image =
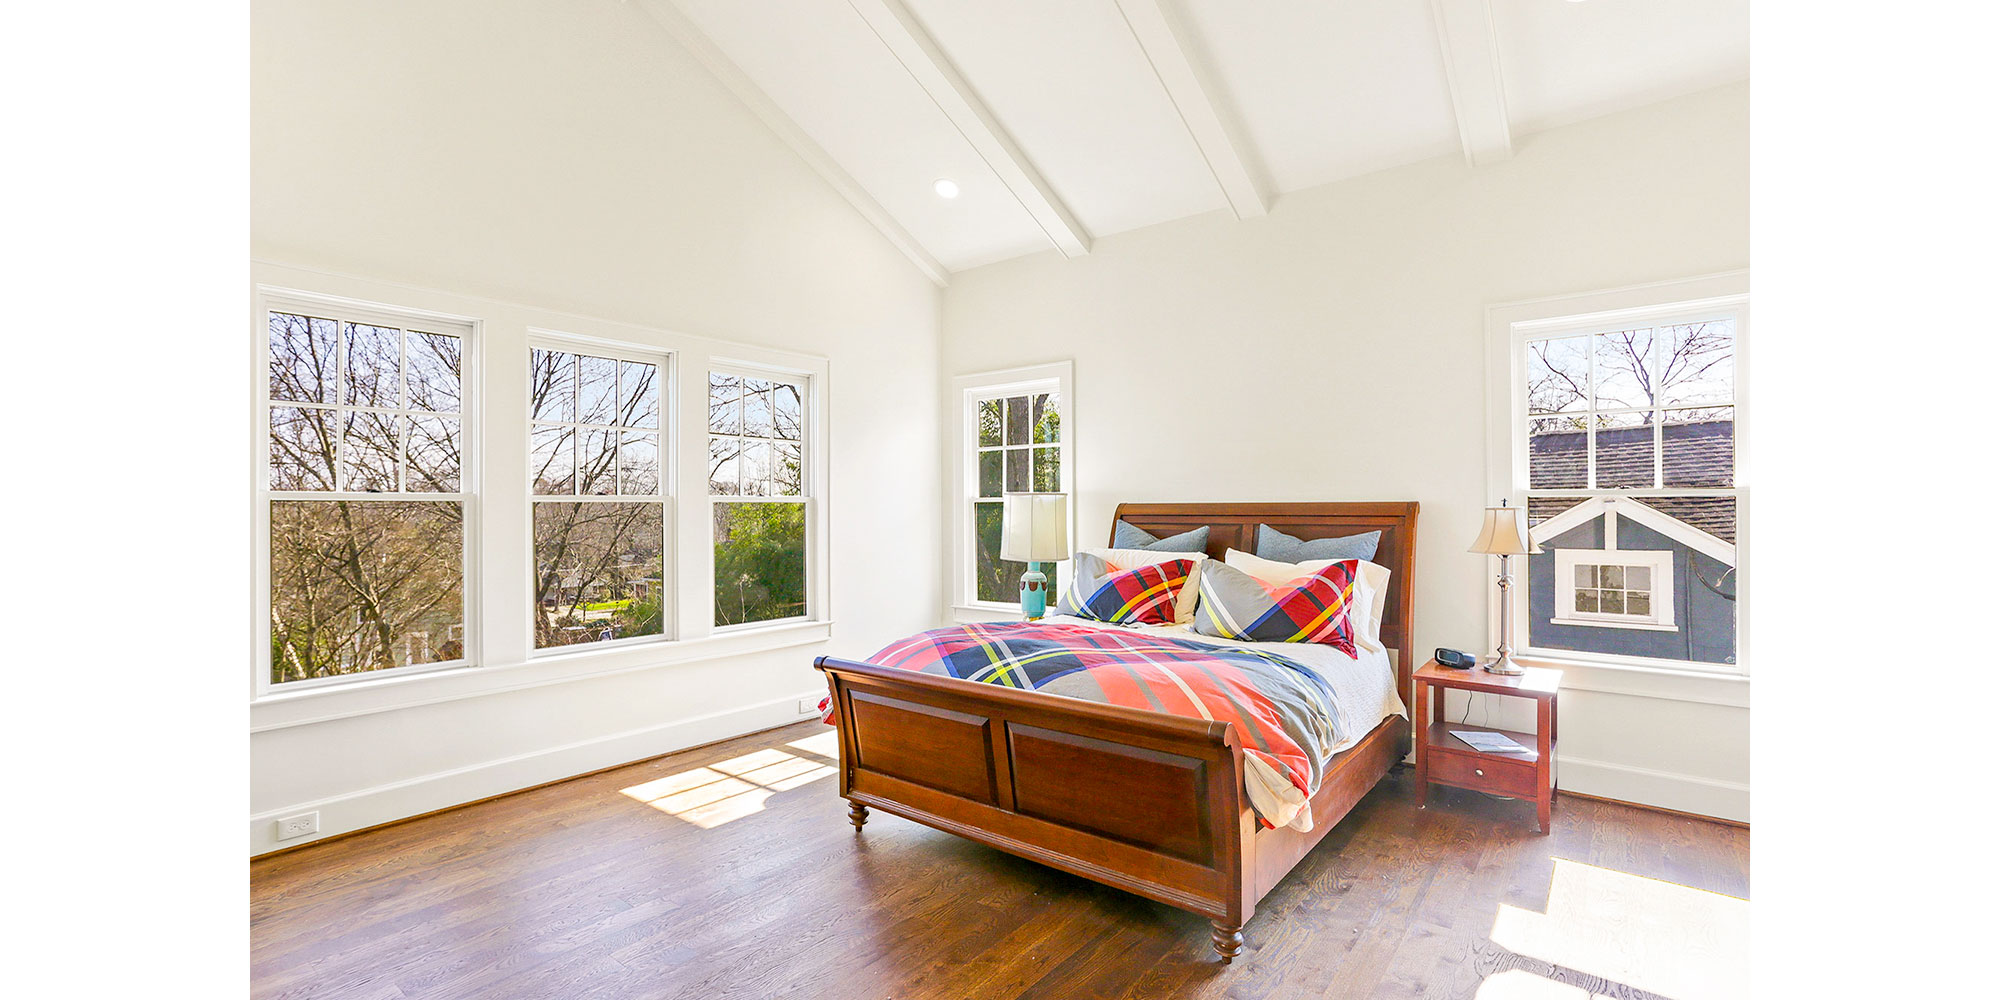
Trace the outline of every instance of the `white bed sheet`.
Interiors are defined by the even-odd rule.
[[[1328,757],[1356,745],[1384,719],[1393,716],[1408,717],[1408,710],[1401,700],[1390,655],[1386,649],[1369,650],[1358,647],[1353,657],[1330,645],[1310,643],[1254,642],[1223,639],[1196,633],[1190,625],[1116,625],[1065,615],[1052,615],[1040,620],[1044,623],[1132,631],[1199,642],[1256,649],[1282,656],[1311,670],[1326,680],[1333,691],[1336,710],[1340,713],[1339,728],[1346,739],[1333,747]],[[1304,832],[1312,830],[1312,816],[1305,799],[1288,779],[1271,771],[1253,756],[1246,755],[1246,789],[1256,810],[1274,825],[1287,826]]]

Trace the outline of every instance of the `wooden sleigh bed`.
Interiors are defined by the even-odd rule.
[[[1231,724],[1125,708],[822,656],[815,665],[828,676],[840,744],[840,790],[858,831],[873,807],[1210,918],[1214,948],[1225,964],[1242,950],[1244,926],[1260,901],[1407,752],[1411,731],[1408,719],[1385,719],[1356,745],[1334,757],[1311,804],[1314,829],[1308,833],[1258,824],[1245,790],[1243,745]],[[1208,555],[1220,560],[1229,547],[1251,552],[1258,523],[1307,539],[1383,531],[1375,561],[1393,571],[1380,633],[1394,663],[1404,705],[1412,704],[1413,655],[1410,622],[1416,503],[1322,503],[1121,504],[1115,518],[1162,536],[1209,525]]]

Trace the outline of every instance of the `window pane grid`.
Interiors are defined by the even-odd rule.
[[[810,615],[807,570],[808,451],[806,429],[806,384],[777,376],[717,370],[709,373],[708,491],[711,501],[714,581],[713,624],[720,628],[797,619]]]
[[[1546,555],[1531,557],[1525,599],[1517,606],[1529,650],[1608,657],[1615,661],[1735,664],[1737,523],[1735,362],[1740,314],[1728,313],[1697,318],[1640,322],[1620,331],[1579,325],[1526,337],[1519,360],[1526,411],[1515,430],[1527,481],[1516,485]]]
[[[461,336],[401,327],[353,322],[274,310],[268,315],[270,456],[267,487],[274,496],[307,493],[354,493],[380,497],[412,493],[429,497],[456,493],[460,463]],[[394,340],[393,373],[376,367],[365,395],[349,376],[357,329],[376,345],[377,361],[385,360],[384,342]],[[411,339],[420,339],[434,356],[424,362],[425,401],[449,400],[450,408],[413,407],[408,389]],[[411,428],[425,429],[425,463],[416,476],[410,474]],[[332,355],[332,382],[328,384],[322,348]],[[381,386],[386,377],[393,387],[385,400]],[[423,485],[450,487],[428,491]]]
[[[1572,605],[1566,612],[1581,617],[1610,621],[1654,622],[1658,619],[1652,608],[1652,565],[1609,560],[1575,563]]]
[[[665,358],[626,355],[602,349],[531,346],[529,443],[534,572],[533,602],[534,646],[537,651],[587,644],[628,643],[664,636],[666,598],[665,545],[666,503],[659,381]]]
[[[972,417],[967,453],[974,488],[970,508],[969,598],[976,603],[1009,604],[1018,600],[1019,576],[1027,570],[1027,564],[1000,559],[1001,496],[1009,492],[1061,492],[1063,488],[1063,443],[1060,412],[1061,392],[1053,387],[971,397]]]
[[[658,380],[663,361],[584,353],[549,347],[531,348],[530,391],[530,493],[539,499],[567,497],[660,499],[665,495],[664,454],[661,447]]]
[[[391,320],[360,321],[333,310],[318,314],[272,309],[266,315],[268,375],[266,398],[270,453],[267,461],[270,684],[321,682],[362,673],[465,662],[468,608],[466,516],[473,495],[462,486],[462,333],[441,334]]]
[[[709,492],[715,498],[741,496],[782,498],[803,497],[807,480],[804,429],[803,385],[779,379],[715,372],[710,377]]]
[[[1734,319],[1725,317],[1600,333],[1564,333],[1528,340],[1526,366],[1528,404],[1529,488],[1549,491],[1662,489],[1677,485],[1725,488],[1733,484],[1733,405]],[[1673,415],[1707,417],[1699,423],[1716,425],[1676,437],[1729,438],[1680,451],[1677,457],[1684,467],[1693,455],[1701,455],[1711,464],[1727,456],[1726,471],[1704,470],[1695,475],[1670,478],[1667,427]]]

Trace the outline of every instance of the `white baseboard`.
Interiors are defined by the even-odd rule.
[[[1558,752],[1555,757],[1559,790],[1740,822],[1749,822],[1750,793],[1748,784],[1573,757]]]
[[[801,695],[554,747],[260,812],[249,817],[250,852],[253,856],[597,770],[814,717],[796,710]],[[1558,780],[1561,788],[1579,793],[1742,822],[1749,821],[1749,785],[1557,754]],[[279,843],[276,838],[277,819],[313,810],[320,813],[320,834]]]
[[[249,818],[250,852],[253,856],[569,777],[815,717],[797,710],[800,694],[783,699],[535,751],[256,813]],[[320,812],[320,833],[279,843],[275,837],[278,818],[313,811]]]

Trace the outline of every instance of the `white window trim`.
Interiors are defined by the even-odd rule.
[[[480,321],[474,317],[260,284],[253,291],[253,376],[255,380],[252,457],[256,490],[252,521],[254,601],[252,698],[333,689],[369,681],[460,669],[481,663],[479,549],[480,443],[482,439],[480,364],[483,340]],[[461,592],[464,603],[463,656],[456,659],[359,673],[275,683],[271,679],[270,510],[273,499],[460,502],[462,506]],[[428,326],[430,332],[454,334],[462,338],[459,423],[460,431],[460,491],[452,494],[319,491],[274,491],[270,485],[269,315],[274,312],[317,314],[340,323],[358,321],[400,329]]]
[[[1065,361],[957,376],[952,381],[952,395],[956,411],[953,441],[952,510],[952,617],[958,620],[1000,620],[1020,615],[1020,603],[977,601],[973,577],[976,564],[973,537],[973,503],[978,497],[977,403],[981,400],[1026,393],[1056,391],[1062,438],[1058,443],[1061,464],[1060,488],[1068,497],[1069,530],[1073,548],[1081,544],[1076,528],[1078,505],[1075,487],[1076,426],[1074,416],[1073,362]],[[1068,563],[1057,564],[1057,592],[1067,578]]]
[[[1605,550],[1555,549],[1555,610],[1550,622],[1558,625],[1666,631],[1678,631],[1674,618],[1673,552],[1664,550],[1621,550],[1616,548],[1615,537],[1607,525],[1607,544]],[[1574,571],[1580,565],[1646,566],[1650,571],[1649,602],[1654,612],[1645,615],[1584,612],[1575,609]],[[1615,512],[1606,512],[1607,520],[1615,519]]]
[[[708,504],[668,502],[670,573],[679,627],[674,641],[633,647],[601,644],[531,657],[531,514],[525,502],[526,448],[481,449],[486,423],[510,428],[526,420],[526,391],[511,400],[483,390],[525,372],[528,339],[538,331],[560,330],[580,341],[641,345],[675,357],[677,372],[662,396],[677,427],[707,431],[706,392],[681,384],[682,373],[703,372],[710,363],[755,366],[809,376],[814,382],[809,414],[813,450],[828,455],[831,385],[826,358],[475,296],[253,258],[245,372],[255,385],[246,419],[246,449],[254,484],[252,570],[260,594],[268,595],[268,562],[261,537],[268,534],[264,472],[268,445],[265,409],[266,298],[273,293],[308,303],[394,303],[396,315],[476,324],[465,360],[468,388],[465,482],[480,500],[468,519],[468,578],[481,581],[468,616],[467,663],[370,672],[326,686],[310,681],[268,686],[268,609],[262,596],[249,610],[247,664],[252,733],[643,670],[668,669],[713,659],[824,644],[832,635],[827,462],[819,460],[810,467],[815,497],[808,556],[813,617],[806,621],[763,623],[711,635],[713,556]],[[671,453],[677,483],[704,481],[706,453],[684,447],[690,432],[681,430]],[[508,361],[520,346],[518,366]]]
[[[1729,312],[1736,318],[1734,412],[1737,454],[1734,489],[1564,490],[1567,495],[1730,495],[1737,499],[1738,542],[1730,548],[1740,569],[1749,560],[1743,541],[1751,510],[1750,435],[1744,432],[1752,418],[1749,375],[1753,360],[1748,271],[1733,271],[1586,293],[1491,305],[1486,309],[1487,381],[1487,496],[1526,505],[1528,480],[1525,441],[1527,410],[1522,354],[1524,341],[1562,332],[1584,333],[1639,322],[1660,322],[1683,316]],[[1751,608],[1747,595],[1739,598],[1736,636],[1737,664],[1715,664],[1527,647],[1516,659],[1549,666],[1581,665],[1613,671],[1635,669],[1656,675],[1699,677],[1747,677],[1750,670],[1744,651],[1750,648]],[[1487,619],[1489,642],[1497,645],[1500,633],[1498,589],[1489,587]],[[1529,600],[1515,601],[1515,635],[1525,645],[1529,630]]]
[[[826,555],[827,506],[823,499],[826,486],[826,440],[823,430],[825,368],[814,370],[754,360],[714,357],[700,375],[702,462],[705,471],[708,452],[708,374],[714,372],[786,382],[800,386],[803,404],[802,461],[803,467],[802,496],[762,495],[735,496],[709,494],[706,474],[701,479],[701,492],[709,501],[701,507],[708,518],[703,536],[708,569],[706,617],[712,635],[730,635],[787,625],[827,621],[830,615],[829,578]],[[725,626],[714,626],[714,548],[712,510],[715,503],[796,502],[804,507],[806,530],[806,614]]]
[[[525,642],[529,657],[535,659],[670,642],[678,638],[680,595],[670,582],[676,562],[674,519],[679,479],[681,438],[673,394],[679,390],[678,359],[674,352],[600,338],[542,329],[530,329],[525,350],[544,349],[658,366],[659,421],[656,435],[660,457],[660,493],[656,496],[603,496],[534,494],[531,478],[525,478],[519,488],[527,494],[528,516],[524,522],[530,579],[526,590],[532,607],[534,591],[534,514],[536,502],[607,502],[658,503],[662,509],[662,629],[660,634],[544,648],[535,647],[534,616],[540,612],[531,607]],[[530,414],[522,423],[524,445],[532,456],[532,431],[535,422]]]

